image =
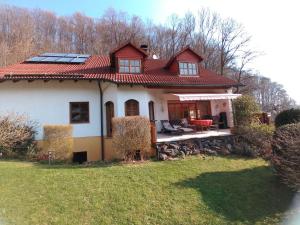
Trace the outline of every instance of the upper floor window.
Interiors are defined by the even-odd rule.
[[[120,59],[119,62],[119,73],[140,73],[141,71],[141,64],[140,60],[134,60]]]
[[[89,102],[70,102],[70,123],[89,123]]]
[[[179,65],[180,75],[196,75],[197,73],[197,64],[195,63],[179,62]]]

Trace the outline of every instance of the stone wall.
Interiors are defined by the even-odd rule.
[[[157,155],[159,160],[172,160],[176,159],[183,158],[188,155],[199,155],[199,154],[216,156],[217,155],[227,155],[232,153],[233,147],[233,142],[234,140],[232,135],[227,136],[217,137],[200,138],[173,142],[157,143],[156,145]]]

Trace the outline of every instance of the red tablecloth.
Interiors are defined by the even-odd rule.
[[[211,120],[191,120],[191,122],[190,120],[191,124],[198,125],[198,126],[207,127],[211,126],[213,121]]]

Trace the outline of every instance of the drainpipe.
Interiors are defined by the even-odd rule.
[[[103,118],[103,92],[100,81],[98,79],[98,84],[100,96],[100,125],[101,141],[101,148],[100,150],[101,158],[104,162],[105,158],[105,150],[104,139]]]

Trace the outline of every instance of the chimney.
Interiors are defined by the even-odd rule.
[[[140,48],[146,52],[148,52],[148,45],[144,44],[143,44],[139,46],[141,47]]]

